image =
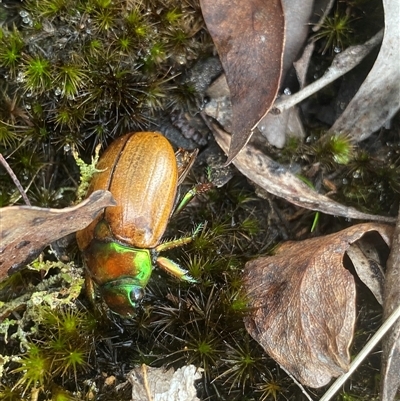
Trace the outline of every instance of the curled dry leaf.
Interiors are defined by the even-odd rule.
[[[1,230],[0,239],[1,243],[0,252],[0,280],[3,280],[7,275],[14,272],[36,258],[43,248],[52,242],[71,233],[84,228],[91,222],[104,207],[116,205],[110,191],[96,191],[87,199],[76,206],[62,209],[53,209],[24,206],[13,206],[0,209],[0,222]]]
[[[359,240],[351,245],[347,251],[347,255],[350,259],[358,276],[361,280],[370,290],[381,305],[383,304],[383,296],[385,277],[384,269],[388,258],[388,246],[390,245],[393,229],[389,229],[389,225],[386,233],[381,230],[379,234],[375,232],[368,233]]]
[[[322,212],[328,214],[352,218],[394,223],[394,218],[368,214],[360,212],[355,209],[336,202],[325,196],[320,194],[313,190],[283,166],[274,161],[250,144],[248,144],[243,152],[242,152],[232,161],[236,168],[244,175],[256,184],[271,194],[281,197],[298,206],[308,209]],[[230,141],[230,136],[216,125],[211,123],[210,126],[220,147],[227,153]]]
[[[343,267],[343,257],[349,246],[368,232],[376,231],[387,237],[392,227],[373,223],[367,223],[354,226],[334,234],[298,242],[287,242],[282,245],[274,256],[259,258],[245,264],[244,284],[251,312],[245,319],[246,329],[265,351],[298,380],[305,385],[316,388],[327,384],[333,378],[347,371],[350,362],[349,347],[352,340],[356,314],[355,307],[355,283],[352,274]]]
[[[386,401],[391,401],[395,399],[400,387],[400,322],[398,319],[387,335],[383,342],[382,366],[381,375],[381,400]],[[392,248],[387,262],[387,266],[384,293],[384,317],[386,320],[400,304],[400,209],[399,211],[398,220],[394,231]]]
[[[201,7],[205,22],[217,49],[226,77],[230,91],[233,115],[232,120],[232,131],[233,137],[228,156],[228,164],[246,144],[251,136],[251,132],[263,116],[268,112],[274,101],[279,88],[282,66],[285,24],[281,0],[249,0],[245,1],[235,0],[200,0]]]

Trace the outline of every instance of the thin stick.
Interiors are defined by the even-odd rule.
[[[313,401],[313,400],[309,394],[307,392],[300,382],[295,379],[282,365],[279,365],[281,369],[285,371],[286,373],[291,379],[300,389],[304,395],[305,395],[308,400]]]
[[[313,94],[317,92],[352,69],[362,61],[371,51],[371,50],[381,42],[383,38],[383,29],[362,45],[351,46],[335,57],[331,65],[322,77],[302,89],[298,92],[292,95],[283,97],[277,100],[270,112],[273,114],[278,114],[294,106]]]
[[[371,351],[394,324],[400,316],[400,305],[399,305],[368,342],[362,350],[356,357],[353,361],[348,372],[338,378],[332,385],[320,400],[321,401],[327,401],[331,400],[336,393],[345,382],[352,374]]]
[[[333,6],[334,2],[334,0],[329,0],[329,3],[328,3],[323,11],[323,14],[319,20],[317,24],[312,27],[313,32],[317,32],[321,27],[321,26],[330,12]]]
[[[20,182],[17,177],[14,173],[6,160],[0,152],[0,161],[12,179],[14,183],[19,191],[26,205],[31,206],[31,204]]]

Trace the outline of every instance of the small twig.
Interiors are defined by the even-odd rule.
[[[143,376],[144,386],[148,400],[151,401],[153,400],[152,396],[148,381],[147,370],[147,366],[144,364],[142,364],[142,368]]]
[[[283,97],[277,100],[270,112],[272,114],[279,114],[289,109],[320,90],[352,69],[360,63],[371,51],[377,45],[382,42],[384,32],[383,29],[362,45],[351,46],[335,57],[331,65],[322,77],[302,89],[298,92],[290,96]]]
[[[31,206],[31,204],[20,182],[16,176],[6,160],[0,152],[0,161],[12,179],[14,183],[19,191],[26,204],[26,205]]]
[[[331,10],[333,6],[335,0],[329,0],[329,2],[325,7],[323,14],[320,18],[317,24],[315,24],[312,28],[313,32],[317,32],[321,27],[321,26],[327,17]]]
[[[353,361],[348,372],[338,378],[328,390],[320,400],[321,401],[327,401],[331,400],[336,393],[345,382],[353,373],[387,332],[394,324],[400,316],[400,304],[368,342],[362,350],[356,357]]]
[[[313,400],[309,394],[307,392],[300,382],[295,379],[293,375],[288,372],[282,365],[279,365],[281,369],[285,371],[286,373],[291,379],[300,389],[304,395],[305,395],[308,400],[313,401]]]

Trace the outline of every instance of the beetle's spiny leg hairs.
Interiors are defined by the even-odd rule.
[[[214,184],[210,182],[206,183],[201,183],[196,185],[186,193],[176,208],[173,214],[173,216],[177,215],[196,195],[207,192],[208,191],[215,186],[214,185]]]
[[[193,241],[194,239],[204,227],[204,223],[199,223],[194,229],[191,235],[186,237],[176,238],[172,240],[164,242],[157,246],[154,250],[158,253],[171,249],[182,246],[189,243]]]
[[[193,240],[192,235],[188,237],[176,238],[172,240],[164,242],[157,246],[154,250],[158,253],[168,250],[178,247],[182,246],[189,243]]]
[[[167,258],[163,257],[158,257],[156,260],[157,265],[162,269],[168,273],[180,279],[181,280],[193,283],[197,283],[197,280],[192,277],[188,274],[188,271],[184,269],[175,262]]]

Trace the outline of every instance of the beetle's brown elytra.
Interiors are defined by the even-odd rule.
[[[112,234],[116,239],[134,247],[145,248],[154,248],[159,242],[165,231],[175,201],[178,177],[178,173],[174,150],[169,142],[163,135],[153,132],[142,132],[128,134],[116,140],[106,149],[97,166],[97,170],[103,170],[94,176],[88,192],[100,189],[107,189],[112,193],[117,203],[115,207],[105,209],[103,216],[99,216],[82,234],[78,234],[78,243],[81,249],[85,249],[92,239],[91,237],[97,222],[103,218],[109,223]]]

